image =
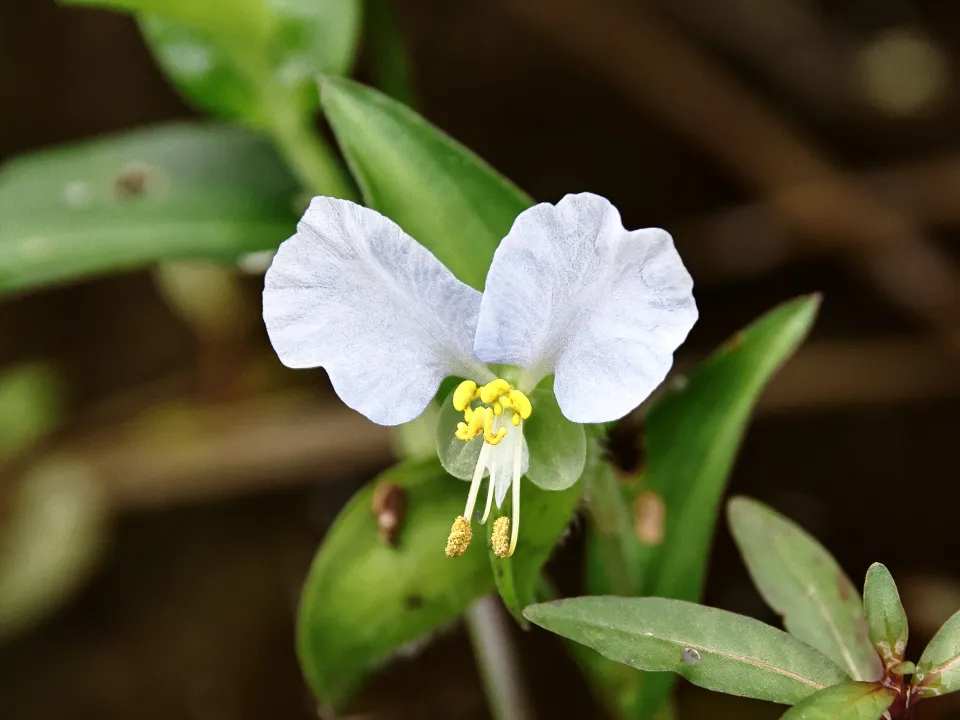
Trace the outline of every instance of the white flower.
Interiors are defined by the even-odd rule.
[[[264,318],[270,339],[283,364],[295,368],[324,366],[340,399],[378,424],[401,424],[420,416],[446,377],[465,378],[443,411],[465,415],[456,432],[445,431],[439,444],[441,458],[452,473],[472,480],[464,515],[456,520],[446,552],[461,555],[470,539],[470,520],[483,477],[490,473],[485,520],[495,492],[498,506],[512,486],[512,534],[507,548],[505,519],[495,527],[494,544],[499,555],[512,555],[518,533],[520,476],[525,474],[542,487],[563,490],[578,479],[583,460],[573,477],[558,477],[547,457],[539,474],[524,435],[524,424],[539,412],[548,413],[554,397],[536,386],[551,374],[558,408],[571,423],[598,423],[619,419],[637,406],[665,379],[674,353],[697,319],[691,280],[667,232],[659,229],[625,230],[616,209],[603,197],[585,193],[565,196],[557,205],[539,204],[520,214],[494,254],[483,294],[459,281],[440,261],[384,215],[345,200],[315,197],[293,236],[281,245],[264,281]]]

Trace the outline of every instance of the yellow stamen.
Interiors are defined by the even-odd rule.
[[[514,389],[509,391],[510,406],[514,409],[515,413],[525,420],[529,418],[532,413],[532,405],[528,397],[521,391]]]
[[[477,384],[470,380],[464,380],[455,390],[453,396],[453,402],[454,408],[458,411],[463,411],[469,407],[470,402],[474,399],[477,388]]]
[[[472,538],[472,531],[470,523],[464,516],[459,516],[455,519],[446,544],[445,553],[447,557],[458,557],[463,555],[467,549]]]
[[[495,521],[492,532],[491,542],[494,553],[501,558],[505,558],[512,554],[512,549],[509,543],[509,538],[510,521],[506,516],[501,516]]]
[[[480,398],[483,403],[489,405],[496,401],[500,396],[509,394],[511,388],[509,383],[503,379],[496,379],[487,384],[480,389]]]

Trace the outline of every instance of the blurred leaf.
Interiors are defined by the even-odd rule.
[[[789,632],[822,652],[847,671],[851,678],[858,681],[878,681],[883,673],[881,661],[871,643],[862,601],[855,587],[830,553],[803,529],[759,502],[745,498],[735,498],[729,503],[728,514],[731,531],[756,587],[770,607],[783,617],[785,627]]]
[[[29,472],[15,489],[12,505],[0,536],[0,640],[30,627],[61,605],[88,576],[98,556],[105,534],[106,504],[100,487],[84,468],[60,458],[47,461]]]
[[[56,426],[60,415],[60,388],[58,378],[49,366],[38,364],[28,364],[0,371],[0,465],[24,448],[29,446]]]
[[[41,284],[136,267],[168,258],[198,258],[232,261],[242,253],[274,247],[291,234],[296,219],[293,204],[298,185],[267,142],[246,129],[219,125],[171,124],[43,152],[13,160],[0,171],[0,253],[5,257],[0,267],[0,293],[24,289]]]
[[[908,621],[895,583],[892,576],[886,567],[879,563],[875,563],[868,569],[864,587],[864,606],[871,642],[887,668],[899,667],[903,661],[908,638]]]
[[[530,606],[523,612],[528,620],[558,634],[593,648],[609,659],[646,671],[669,671],[682,675],[694,684],[712,690],[792,705],[822,688],[847,680],[844,672],[827,658],[790,635],[751,618],[682,601],[658,598],[583,597]]]
[[[522,615],[522,609],[536,600],[535,592],[542,569],[566,529],[571,523],[582,494],[583,484],[578,482],[561,491],[542,490],[525,476],[521,481],[520,526],[518,541],[515,552],[510,558],[499,558],[490,548],[489,555],[498,590],[506,606],[522,624],[526,625]],[[508,495],[502,509],[494,508],[487,523],[488,546],[495,519],[501,515],[510,516],[509,510],[512,496]],[[590,463],[598,462],[598,448],[592,448]]]
[[[377,87],[392,98],[410,107],[415,105],[411,83],[409,63],[401,31],[391,4],[391,0],[367,0],[365,10],[366,39],[372,49]]]
[[[361,0],[160,0],[60,0],[68,4],[95,6],[135,13],[141,19],[144,33],[161,66],[192,101],[216,114],[244,120],[264,129],[270,126],[273,115],[291,105],[302,115],[316,108],[315,78],[322,74],[343,74],[351,67],[361,27]]]
[[[532,203],[527,196],[465,148],[429,124],[407,107],[374,90],[347,80],[327,78],[321,82],[321,103],[349,165],[362,190],[366,204],[391,218],[441,260],[462,281],[481,290],[494,250],[509,230],[516,216]]]
[[[924,650],[918,663],[912,680],[913,692],[921,698],[938,696],[960,690],[960,610],[947,620]]]
[[[462,513],[466,487],[444,473],[436,459],[406,461],[379,476],[378,480],[357,493],[340,514],[326,536],[313,563],[302,595],[298,627],[298,652],[303,672],[321,706],[340,707],[373,668],[383,663],[403,645],[419,639],[458,616],[472,600],[492,590],[494,584],[482,542],[475,540],[463,556],[452,559],[444,555],[445,542],[454,518]],[[390,547],[380,538],[376,518],[370,506],[378,482],[394,482],[406,492],[406,508],[396,547]]]
[[[603,484],[590,484],[592,532],[588,540],[588,591],[593,594],[653,595],[694,601],[700,598],[719,503],[750,414],[765,384],[801,343],[813,323],[819,304],[818,296],[804,296],[775,308],[732,338],[684,380],[674,383],[653,406],[646,419],[644,451],[646,466],[633,483],[618,483],[611,473],[599,476]],[[595,664],[591,675],[607,695],[617,694],[617,706],[625,717],[640,719],[652,717],[662,707],[674,680],[671,675],[630,676],[604,671]],[[665,512],[661,544],[643,543],[635,533],[635,504],[641,493],[661,504]],[[611,676],[617,679],[614,686],[606,682]]]
[[[878,720],[893,703],[896,698],[896,691],[877,684],[860,682],[850,682],[827,688],[809,697],[789,710],[780,720]]]

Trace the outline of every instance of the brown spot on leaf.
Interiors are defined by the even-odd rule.
[[[372,509],[376,517],[381,539],[391,547],[396,547],[406,511],[406,490],[401,486],[393,482],[385,481],[380,483],[375,487],[371,503]]]
[[[114,193],[117,199],[122,201],[132,199],[143,195],[149,190],[154,172],[151,167],[142,163],[131,163],[123,167],[114,182]]]
[[[665,533],[665,517],[666,511],[665,504],[661,496],[651,491],[645,491],[639,494],[633,504],[634,526],[635,534],[640,541],[648,545],[655,546],[662,543]]]

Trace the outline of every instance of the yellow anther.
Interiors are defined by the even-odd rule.
[[[494,415],[493,411],[487,410],[483,429],[484,435],[484,440],[491,445],[498,445],[506,434],[508,429],[502,427],[497,430],[495,434],[493,431]]]
[[[507,558],[510,554],[510,538],[509,534],[510,522],[506,516],[501,516],[495,521],[492,532],[491,540],[492,548],[495,554],[502,558]]]
[[[498,400],[500,396],[507,395],[510,391],[510,384],[505,380],[501,379],[497,379],[487,384],[480,389],[480,398],[483,403],[489,405]]]
[[[502,415],[504,407],[498,400],[491,405],[494,415],[498,416]]]
[[[469,521],[463,516],[459,516],[455,519],[446,544],[445,553],[447,557],[458,557],[464,554],[467,549],[472,538],[472,530]]]
[[[521,418],[518,414],[514,413],[511,419],[512,425],[517,428],[520,424],[522,419]]]
[[[515,413],[525,420],[529,418],[532,413],[532,405],[528,397],[522,392],[518,390],[510,390],[509,395],[510,404]]]
[[[454,408],[458,411],[463,411],[468,408],[471,401],[475,398],[477,389],[477,384],[470,380],[464,380],[455,390],[453,396],[453,402]]]

